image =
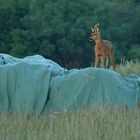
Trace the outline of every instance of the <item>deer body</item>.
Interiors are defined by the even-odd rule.
[[[102,66],[104,69],[105,66],[106,59],[109,55],[110,59],[110,60],[114,70],[115,70],[115,66],[114,55],[114,49],[112,48],[112,44],[111,42],[106,40],[102,40],[100,36],[99,28],[96,24],[94,27],[94,30],[92,27],[92,37],[90,37],[91,39],[95,41],[95,67],[97,67],[99,63],[100,58],[101,60],[101,68]]]

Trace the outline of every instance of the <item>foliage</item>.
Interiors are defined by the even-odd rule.
[[[0,53],[7,53],[19,57],[27,56],[28,55],[39,54],[52,59],[57,62],[61,65],[68,68],[77,67],[85,67],[90,66],[94,58],[93,47],[94,49],[94,43],[88,41],[91,33],[90,29],[91,26],[98,22],[100,23],[101,33],[103,39],[107,39],[111,41],[115,49],[116,61],[118,64],[123,56],[124,57],[129,60],[130,59],[140,59],[140,55],[139,51],[140,41],[139,37],[140,35],[140,19],[137,17],[140,17],[140,5],[139,1],[135,0],[125,0],[124,2],[120,0],[106,0],[108,1],[100,0],[76,0],[78,1],[72,0],[71,1],[65,0],[52,0],[40,0],[42,1],[34,0],[11,0],[0,0]]]

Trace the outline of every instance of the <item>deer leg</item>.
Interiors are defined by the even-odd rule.
[[[95,67],[97,67],[99,62],[99,56],[97,54],[95,57]]]
[[[112,47],[110,55],[110,61],[113,67],[113,70],[115,70],[116,66],[115,66],[114,53],[114,49]]]
[[[102,56],[101,59],[101,67],[104,68],[105,68],[105,66],[106,56]]]

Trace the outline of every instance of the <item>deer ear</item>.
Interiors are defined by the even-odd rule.
[[[94,32],[93,26],[92,28],[91,26],[91,31]]]

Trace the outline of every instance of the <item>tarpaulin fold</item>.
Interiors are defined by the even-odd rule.
[[[91,67],[80,69],[74,69],[68,70],[63,68],[53,61],[45,58],[39,55],[29,56],[22,59],[16,58],[11,56],[7,54],[0,54],[0,112],[10,111],[11,112],[24,112],[29,113],[34,111],[40,113],[43,111],[52,112],[68,110],[76,110],[84,108],[90,108],[98,106],[107,106],[105,105],[114,106],[120,106],[125,105],[131,108],[135,107],[139,103],[140,95],[140,76],[133,74],[129,75],[128,77],[124,77],[114,71],[100,68],[95,68]]]

